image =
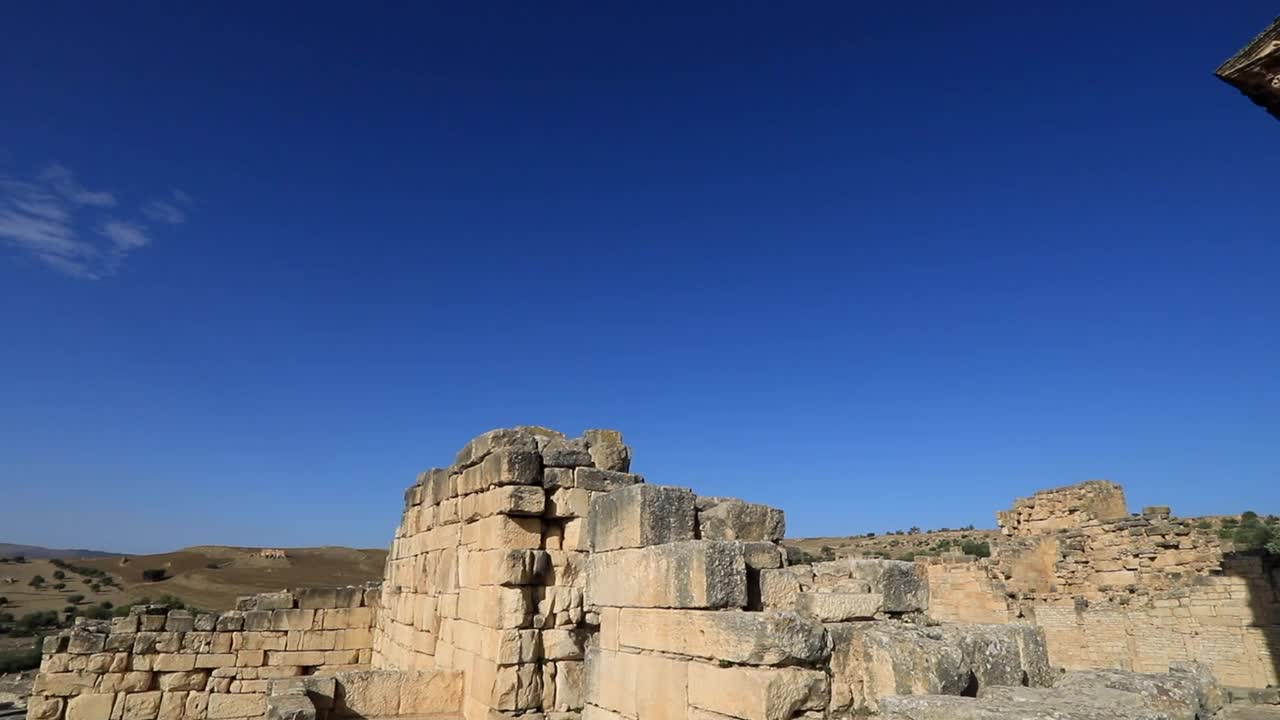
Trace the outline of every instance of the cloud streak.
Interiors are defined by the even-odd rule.
[[[81,184],[71,170],[54,163],[29,180],[0,176],[0,242],[53,270],[72,277],[94,279],[115,274],[127,256],[152,244],[152,233],[142,221],[122,217],[116,210],[120,203],[115,193],[104,190],[92,190]],[[141,206],[140,213],[146,220],[170,226],[183,224],[187,213],[178,205],[192,205],[189,195],[173,189],[172,200],[153,200]]]

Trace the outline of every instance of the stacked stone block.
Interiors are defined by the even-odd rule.
[[[586,522],[594,498],[614,489],[643,483],[643,478],[630,473],[631,452],[616,431],[594,429],[575,439],[545,428],[523,427],[491,431],[466,444],[451,467],[425,471],[406,492],[404,513],[389,554],[384,584],[384,605],[375,630],[373,666],[394,669],[439,668],[461,670],[465,678],[464,714],[469,718],[488,718],[490,714],[577,713],[582,709],[586,643],[594,627],[584,608],[585,568],[590,548]]]
[[[1094,480],[1074,485],[1040,491],[1028,498],[1019,498],[1010,510],[997,513],[998,524],[1005,535],[1017,537],[1042,534],[1058,530],[1077,527],[1090,520],[1107,520],[1121,518],[1128,516],[1127,505],[1122,487],[1115,483],[1102,480]]]
[[[214,614],[169,610],[161,606],[135,606],[128,615],[107,621],[82,621],[73,628],[45,639],[41,669],[33,689],[28,714],[29,720],[228,720],[259,717],[266,713],[266,698],[273,680],[355,668],[369,663],[372,653],[372,629],[380,591],[375,587],[348,587],[277,592],[241,598],[235,610]]]

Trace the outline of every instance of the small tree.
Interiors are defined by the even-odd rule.
[[[45,578],[42,576],[37,574],[32,578],[28,584],[32,587],[38,588],[42,586],[45,582]]]
[[[142,574],[143,580],[150,582],[156,582],[164,580],[167,578],[167,573],[165,569],[161,568],[152,568],[150,569],[144,569]]]
[[[67,600],[74,605],[78,605],[85,600],[85,596],[82,594],[75,594],[68,596]]]
[[[66,588],[66,583],[60,582],[52,585],[53,589],[61,591]]]
[[[56,579],[65,579],[66,575],[64,571],[59,569],[54,571],[51,575]]]

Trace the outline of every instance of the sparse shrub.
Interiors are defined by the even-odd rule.
[[[918,526],[913,526],[908,530],[908,534],[911,535],[920,534],[921,530]]]
[[[85,617],[92,619],[97,619],[99,620],[112,618],[112,610],[111,603],[101,603],[103,604],[94,605],[84,609],[83,613]]]
[[[1196,528],[1203,530],[1208,530],[1212,528],[1213,524],[1210,520],[1206,519],[1200,519],[1196,524]]]
[[[221,567],[218,562],[210,562],[206,564],[206,568],[215,570]]]
[[[66,576],[65,572],[59,569],[60,570],[55,570],[52,574],[53,577],[60,580],[65,578]]]
[[[45,578],[42,576],[37,574],[30,580],[28,584],[32,587],[37,588],[41,587],[45,582]]]
[[[66,588],[66,583],[60,582],[53,585],[52,584],[52,588],[60,591]]]
[[[1254,525],[1259,523],[1259,517],[1257,513],[1253,511],[1246,511],[1240,514],[1240,525]]]
[[[9,602],[8,598],[5,596],[0,596],[0,607],[7,605]]]
[[[168,576],[166,570],[162,568],[152,568],[148,569],[144,569],[142,573],[143,579],[148,582],[157,582],[165,580]]]
[[[28,635],[33,633],[38,629],[52,627],[57,627],[59,620],[56,611],[49,610],[29,613],[24,615],[15,622],[14,635]]]
[[[38,638],[31,647],[0,653],[0,674],[21,672],[38,668],[41,661],[40,642]]]
[[[26,563],[28,561],[24,555],[16,555],[12,558],[14,562],[20,564]]]
[[[906,561],[913,561],[918,555],[918,553],[911,551],[903,553],[898,557],[899,560]]]
[[[102,588],[100,584],[96,583],[92,583],[89,587],[92,592],[97,593],[101,592]]]
[[[85,596],[82,594],[75,594],[68,596],[67,601],[73,605],[78,605],[85,600]]]
[[[961,543],[961,549],[963,553],[980,558],[990,557],[991,553],[989,542],[984,541],[969,541]]]
[[[165,594],[158,599],[157,604],[163,605],[170,609],[185,609],[185,603],[179,598],[170,594]]]
[[[80,613],[79,607],[75,605],[67,605],[63,610],[67,620],[70,621],[76,616]]]
[[[1271,541],[1271,530],[1257,522],[1256,518],[1252,524],[1242,524],[1234,530],[1231,538],[1235,544],[1246,550],[1256,550],[1264,548]]]

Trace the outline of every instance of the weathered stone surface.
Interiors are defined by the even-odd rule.
[[[314,720],[317,716],[317,709],[310,699],[304,694],[269,695],[266,702],[266,720]]]
[[[49,697],[38,695],[33,695],[28,700],[26,720],[56,720],[62,715],[65,701],[59,697]]]
[[[788,720],[801,710],[823,710],[828,704],[828,678],[823,672],[793,668],[718,667],[702,663],[690,663],[688,669],[688,692],[690,705],[705,710],[745,720]]]
[[[781,541],[785,533],[785,517],[782,510],[733,498],[698,498],[698,522],[701,539],[718,540],[766,541],[773,542]]]
[[[686,541],[634,549],[627,549],[591,554],[587,563],[586,601],[588,605],[626,607],[714,608],[740,608],[746,606],[746,567],[740,542]]]
[[[884,609],[884,598],[878,593],[800,593],[797,597],[795,608],[798,612],[815,618],[822,622],[843,622],[851,620],[871,620]]]
[[[695,535],[694,494],[687,489],[643,484],[637,484],[591,498],[587,526],[592,549],[596,552],[625,548],[634,548],[694,539]]]
[[[266,707],[266,694],[241,694],[214,693],[209,696],[207,716],[210,720],[220,720],[234,718],[256,717],[265,713]],[[130,698],[136,697],[130,694]]]
[[[537,439],[533,434],[520,429],[496,429],[483,434],[470,441],[458,453],[455,460],[455,466],[460,470],[480,463],[493,451],[500,448],[507,448],[537,453],[539,449]]]
[[[595,467],[605,471],[629,472],[632,454],[630,447],[625,444],[621,433],[615,430],[597,429],[591,429],[584,432],[584,438],[589,449],[589,453]]]
[[[1015,625],[922,627],[893,621],[828,625],[832,643],[832,712],[876,712],[883,698],[894,695],[958,695],[995,684],[1016,685],[1026,684],[1047,685],[1051,679],[1041,631],[1029,626]]]
[[[1164,673],[1139,673],[1115,670],[1070,671],[1055,683],[1055,689],[1083,695],[1101,687],[1137,694],[1154,710],[1167,714],[1170,720],[1195,720],[1212,715],[1221,708],[1221,690],[1211,676],[1193,672]],[[1201,703],[1217,704],[1207,708]]]
[[[815,589],[828,589],[849,592],[872,592],[881,594],[884,599],[883,611],[891,613],[903,613],[927,610],[928,604],[928,582],[919,566],[911,562],[871,559],[845,559],[818,563],[812,566]]]
[[[730,612],[695,610],[663,610],[626,608],[620,612],[618,643],[623,647],[746,664],[767,665],[816,664],[827,658],[828,652],[825,631],[821,624],[792,613],[766,612]]]
[[[71,698],[67,701],[66,720],[109,720],[115,698],[113,694],[95,693],[97,694],[84,694]]]
[[[887,720],[1169,720],[1166,715],[1149,709],[1120,707],[1116,708],[1102,708],[1060,703],[1050,703],[983,700],[966,697],[930,695],[886,697],[882,704],[882,719]]]
[[[644,478],[636,474],[598,469],[598,468],[579,467],[574,470],[574,486],[595,492],[609,492],[617,489],[644,482]]]
[[[543,463],[545,467],[568,468],[593,465],[593,460],[585,438],[571,439],[555,439],[548,442],[542,449]]]

